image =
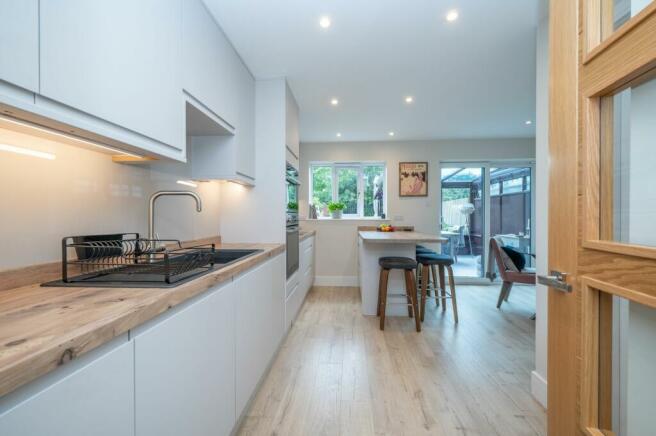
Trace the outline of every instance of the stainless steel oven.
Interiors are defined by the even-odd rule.
[[[289,164],[287,164],[286,177],[287,193],[286,202],[287,200],[286,213],[286,228],[287,278],[289,278],[299,269],[299,235],[298,212],[298,171]]]

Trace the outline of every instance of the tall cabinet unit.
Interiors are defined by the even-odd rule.
[[[0,4],[0,80],[32,92],[37,92],[39,85],[39,0],[2,0]]]
[[[181,80],[182,0],[139,0],[90,1],[82,0],[40,0],[40,96],[138,133],[159,143],[164,153],[178,158],[185,151],[184,114]]]

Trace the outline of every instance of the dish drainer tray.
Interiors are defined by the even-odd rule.
[[[126,233],[128,234],[101,235],[93,237],[83,236],[66,237],[62,239],[62,280],[42,284],[45,286],[163,287],[174,286],[211,270],[214,264],[215,245],[211,244],[185,247],[177,240],[153,240],[140,238],[139,233]]]

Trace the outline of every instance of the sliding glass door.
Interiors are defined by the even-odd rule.
[[[527,265],[531,266],[533,262],[532,255],[531,221],[532,215],[532,203],[531,176],[532,170],[530,166],[490,168],[490,235],[500,241],[501,245],[512,247],[521,252],[526,254]]]
[[[449,254],[455,261],[453,267],[455,275],[459,277],[483,277],[484,241],[486,224],[485,213],[485,168],[478,166],[466,166],[442,167],[441,174],[441,234],[448,239],[448,243],[443,245],[442,249],[444,254]]]
[[[443,254],[449,254],[454,260],[454,273],[457,277],[478,280],[487,276],[489,237],[497,237],[503,245],[513,247],[527,254],[527,265],[532,267],[533,237],[531,226],[534,221],[533,200],[533,163],[469,162],[467,163],[442,163],[441,174],[441,221],[440,225],[442,236],[448,238],[448,242],[442,246]]]

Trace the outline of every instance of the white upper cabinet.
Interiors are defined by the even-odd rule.
[[[1,0],[0,5],[0,79],[33,92],[38,91],[39,79],[39,49],[38,45],[39,0]]]
[[[238,113],[238,123],[236,131],[237,150],[236,153],[236,172],[246,177],[256,179],[255,168],[255,90],[254,82],[249,72],[245,66],[240,63],[237,68],[240,72],[236,80],[235,86],[239,93],[239,100],[237,105]]]
[[[201,106],[208,116],[217,118],[230,131],[225,138],[207,139],[195,141],[199,149],[197,153],[195,177],[199,178],[236,180],[250,185],[254,184],[255,173],[255,83],[252,76],[233,47],[201,0],[183,0],[183,88],[196,106]]]
[[[289,152],[291,152],[296,160],[298,160],[300,156],[300,135],[299,131],[300,125],[300,114],[298,105],[288,85],[286,85],[286,146]]]
[[[241,60],[201,0],[183,0],[184,5],[183,12],[183,88],[217,116],[233,127],[236,127],[238,94],[236,87],[236,73],[235,64],[241,64]]]
[[[181,76],[182,0],[40,0],[40,94],[55,101],[137,133],[162,144],[160,154],[178,156],[185,147],[184,120],[184,107]]]

